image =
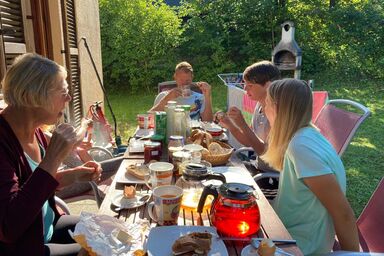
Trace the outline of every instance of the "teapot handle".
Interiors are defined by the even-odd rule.
[[[208,174],[205,178],[207,180],[213,180],[213,179],[221,181],[222,183],[226,183],[226,179],[224,175],[221,173],[212,173]]]
[[[197,212],[202,213],[203,208],[207,197],[209,195],[213,195],[214,199],[212,200],[214,201],[218,198],[218,194],[217,187],[211,184],[207,186],[205,186],[200,198],[197,209]]]

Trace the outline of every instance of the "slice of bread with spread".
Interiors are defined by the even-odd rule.
[[[142,164],[137,164],[139,165],[130,165],[126,167],[127,173],[139,179],[144,180],[147,175],[148,177],[149,173],[149,169],[146,165]]]
[[[191,253],[190,255],[199,255],[203,256],[207,255],[211,248],[212,238],[212,234],[211,234],[207,232],[195,232],[182,236],[175,241],[172,247],[172,251],[174,255],[180,255],[180,253],[183,253],[183,255],[189,255],[189,253]]]

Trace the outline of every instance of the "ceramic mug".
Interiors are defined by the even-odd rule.
[[[150,217],[156,222],[160,225],[177,225],[180,208],[183,194],[183,190],[179,187],[174,185],[167,185],[165,186],[156,187],[153,191],[152,196],[153,194],[153,201],[148,206],[148,212]]]
[[[174,165],[170,163],[166,162],[154,162],[149,165],[149,169],[150,173],[149,175],[146,179],[146,185],[151,189],[153,189],[159,186],[168,185],[170,185],[172,181]],[[151,185],[147,184],[149,183],[153,184]]]

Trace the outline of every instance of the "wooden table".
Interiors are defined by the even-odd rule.
[[[261,227],[259,232],[259,236],[264,237],[280,239],[293,239],[259,188],[246,168],[236,157],[231,157],[229,165],[236,166],[236,171],[240,174],[233,176],[227,177],[227,182],[239,182],[239,180],[232,180],[240,177],[247,183],[253,185],[257,192],[258,196],[257,202],[260,210],[261,220]],[[157,225],[151,219],[148,214],[147,208],[147,204],[137,208],[128,210],[123,210],[116,212],[111,204],[113,197],[122,192],[124,185],[116,182],[117,178],[121,172],[125,173],[127,165],[145,162],[142,154],[130,154],[127,152],[123,161],[99,210],[99,214],[106,214],[120,219],[133,224],[137,220],[147,218],[151,223],[151,227],[155,227]],[[211,224],[208,211],[199,214],[195,212],[186,212],[185,210],[181,210],[178,221],[178,225],[199,225],[210,226]],[[249,242],[233,241],[225,241],[229,256],[240,255],[242,248],[249,244]],[[299,248],[295,245],[279,245],[283,250],[293,255],[303,255]],[[136,184],[137,191],[147,191],[148,189],[144,184]]]

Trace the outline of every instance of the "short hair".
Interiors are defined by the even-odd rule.
[[[184,71],[182,72],[189,73],[187,72],[193,73],[193,70],[192,65],[185,61],[178,63],[175,68],[175,73],[179,71]]]
[[[244,70],[243,75],[243,79],[244,79],[253,83],[258,83],[256,84],[264,85],[268,82],[270,81],[271,82],[275,80],[280,79],[280,72],[279,70],[272,62],[268,61],[260,61],[249,66]]]
[[[8,70],[2,82],[2,88],[4,96],[4,100],[9,106],[24,107],[44,107],[51,106],[50,98],[49,96],[51,91],[55,90],[54,85],[57,80],[59,74],[67,75],[66,69],[53,61],[34,53],[28,53],[17,57],[14,62]]]
[[[294,79],[285,79],[272,82],[267,91],[267,96],[272,102],[276,104],[276,119],[268,135],[268,147],[266,153],[261,158],[270,164],[269,165],[278,170],[282,170],[284,157],[288,145],[296,132],[303,127],[312,126],[311,122],[312,116],[312,91],[305,81]]]

